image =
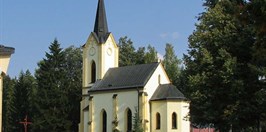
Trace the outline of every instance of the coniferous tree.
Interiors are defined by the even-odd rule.
[[[14,87],[14,92],[15,102],[13,103],[17,104],[13,107],[15,107],[14,117],[15,115],[15,121],[13,125],[16,127],[16,131],[23,131],[24,129],[24,128],[23,124],[19,124],[19,122],[23,121],[25,118],[27,116],[29,120],[32,120],[33,114],[34,116],[33,105],[33,99],[35,95],[36,87],[36,83],[35,79],[28,70],[24,73],[25,72],[21,72],[16,83]],[[30,130],[31,126],[28,126],[28,130]]]
[[[2,125],[3,127],[3,132],[11,132],[16,131],[14,126],[18,124],[15,122],[15,115],[14,117],[15,109],[15,103],[14,88],[16,80],[15,79],[11,79],[9,76],[5,76],[4,78],[3,91],[3,115],[2,113],[3,121]]]
[[[55,39],[49,47],[50,52],[45,55],[46,57],[37,65],[39,66],[36,72],[36,76],[38,87],[35,105],[37,110],[37,113],[33,119],[34,123],[33,127],[35,131],[69,131],[71,128],[71,123],[68,119],[70,108],[65,106],[68,106],[68,91],[65,87],[65,83],[64,79],[67,75],[64,68],[65,60],[65,55],[60,47],[60,45],[56,39]]]

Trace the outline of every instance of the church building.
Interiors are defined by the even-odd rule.
[[[112,34],[108,29],[104,0],[99,0],[94,28],[83,47],[83,74],[82,76],[83,82],[81,107],[80,116],[79,132],[134,132],[134,118],[139,117],[144,132],[190,132],[190,123],[188,118],[189,106],[189,102],[179,90],[172,84],[167,75],[162,64],[158,62],[147,64],[119,67],[118,63],[119,57],[119,49]]]

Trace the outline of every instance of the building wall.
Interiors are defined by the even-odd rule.
[[[3,100],[3,76],[0,71],[0,102],[1,100],[0,105],[0,131],[2,128],[2,106],[3,104],[2,105],[3,101],[2,98]]]
[[[2,107],[3,99],[2,101],[3,97],[3,78],[5,74],[7,74],[8,67],[10,59],[11,56],[9,55],[1,55],[0,58],[0,131],[2,128]]]
[[[178,101],[177,100],[173,101],[161,100],[163,101],[152,101],[151,104],[151,110],[152,108],[151,115],[151,131],[154,132],[189,132],[190,130],[190,122],[185,118],[188,114],[189,110],[188,108],[189,104],[188,102]],[[172,126],[172,114],[175,112],[177,115],[177,129],[173,129]],[[161,127],[160,129],[156,129],[156,113],[160,113],[161,117]]]
[[[167,112],[166,114],[167,108],[167,103],[166,103],[163,101],[154,101],[156,102],[151,102],[151,120],[150,118],[151,122],[151,132],[167,132]],[[161,118],[161,122],[160,129],[156,129],[156,114],[159,113]]]
[[[102,79],[105,74],[109,68],[118,67],[118,60],[119,50],[115,41],[112,34],[110,34],[105,44],[99,44],[96,40],[94,36],[94,35],[91,34],[88,39],[86,43],[83,48],[83,87],[87,87],[90,85],[91,81],[91,67],[92,61],[94,61],[96,65],[96,79]],[[87,92],[85,91],[84,91],[85,93]]]
[[[98,79],[102,79],[104,75],[107,71],[109,68],[118,67],[118,55],[119,50],[115,41],[112,34],[110,34],[108,38],[104,44],[99,44],[93,34],[91,33],[86,43],[83,47],[83,68],[82,81],[83,79],[82,86],[82,95],[87,95],[88,93],[89,87],[93,86],[91,75],[92,62],[94,61],[96,65],[96,80]],[[89,117],[87,116],[88,112],[82,110],[85,108],[89,105],[89,97],[84,96],[82,99],[81,104],[81,109],[80,113],[81,119],[79,126],[79,130],[83,132],[83,131],[87,131],[88,127],[89,127],[87,121],[88,123]]]
[[[184,101],[173,101],[169,100],[168,102],[167,100],[167,114],[168,120],[167,118],[168,128],[168,132],[189,132],[190,130],[190,123],[187,117],[189,112],[189,103]],[[174,111],[177,115],[177,129],[172,129],[172,114]]]
[[[10,59],[10,55],[1,55],[0,58],[0,70],[6,74],[7,72]]]
[[[144,117],[145,115],[144,119],[148,120],[148,123],[146,125],[146,131],[144,132],[149,132],[150,130],[150,121],[151,123],[150,117],[150,113],[151,109],[150,111],[149,101],[155,91],[160,84],[169,84],[170,82],[170,81],[162,65],[163,64],[159,64],[159,65],[144,88],[144,92],[148,93],[147,94],[147,96],[145,100]]]
[[[122,91],[112,92],[108,92],[97,94],[97,93],[90,95],[93,96],[93,113],[89,116],[93,116],[93,128],[94,132],[98,132],[102,131],[101,114],[103,110],[105,110],[107,114],[107,131],[110,132],[113,130],[114,126],[112,122],[115,120],[115,113],[117,114],[117,118],[118,124],[116,128],[119,130],[124,132],[126,128],[125,113],[128,108],[132,111],[132,116],[134,116],[135,110],[138,106],[138,94],[137,90],[128,90],[130,91],[126,91],[120,92]],[[117,107],[115,110],[114,106],[115,107],[113,102],[114,98],[113,99],[114,94],[117,94]]]

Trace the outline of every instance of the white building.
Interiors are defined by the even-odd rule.
[[[189,132],[190,128],[190,123],[187,117],[189,110],[189,103],[182,93],[174,86],[171,83],[161,63],[155,63],[138,65],[132,66],[118,67],[119,54],[119,50],[112,33],[109,33],[103,0],[99,0],[95,23],[94,31],[90,35],[86,43],[83,47],[83,91],[82,89],[83,98],[81,102],[81,109],[79,129],[80,132],[110,132],[114,131],[127,132],[133,131],[134,120],[133,122],[134,115],[137,111],[141,120],[142,126],[145,132]]]

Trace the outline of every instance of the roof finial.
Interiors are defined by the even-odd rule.
[[[108,30],[107,20],[106,15],[105,9],[104,0],[99,0],[98,3],[97,11],[96,16],[94,28],[94,34],[95,32],[98,38],[100,43],[104,43],[106,40],[108,36],[109,31]]]

